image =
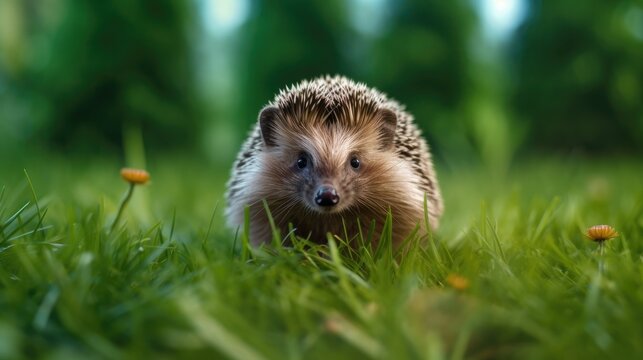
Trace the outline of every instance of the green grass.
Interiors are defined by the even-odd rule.
[[[414,245],[406,258],[394,258],[388,250],[349,252],[337,238],[325,246],[309,246],[298,240],[293,248],[244,249],[244,237],[223,228],[222,194],[228,169],[212,168],[181,158],[169,158],[151,163],[152,184],[137,189],[115,232],[108,231],[127,186],[118,176],[118,161],[26,160],[22,163],[2,167],[0,207],[0,358],[199,358],[270,359],[381,358],[385,359],[534,358],[638,358],[643,352],[643,185],[643,165],[637,160],[531,160],[515,167],[504,177],[471,167],[438,168],[447,209],[440,229],[426,247]],[[615,226],[622,236],[607,243],[604,274],[599,273],[597,246],[583,237],[585,227],[605,223]],[[454,290],[445,279],[455,273],[470,280],[466,290]],[[32,186],[22,172],[26,166]]]

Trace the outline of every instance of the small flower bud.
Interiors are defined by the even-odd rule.
[[[451,287],[457,290],[462,291],[466,290],[469,286],[469,284],[470,284],[468,279],[462,276],[455,274],[451,274],[447,277],[446,281]]]

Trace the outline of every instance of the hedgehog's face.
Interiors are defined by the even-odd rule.
[[[268,164],[265,175],[273,182],[282,184],[281,191],[270,195],[287,203],[296,203],[305,209],[321,214],[337,214],[375,202],[367,197],[374,195],[370,188],[374,184],[381,183],[386,176],[386,167],[394,157],[393,144],[395,125],[395,115],[389,111],[382,111],[374,114],[362,122],[352,123],[340,120],[330,123],[321,121],[289,119],[275,108],[268,108],[262,112],[261,120],[266,111],[273,112],[270,120],[261,123],[262,134],[266,148],[264,162]]]
[[[293,193],[307,209],[322,214],[338,213],[349,208],[355,203],[355,199],[359,194],[359,179],[368,163],[362,150],[355,146],[353,139],[346,139],[341,145],[331,137],[325,136],[329,142],[318,141],[313,137],[307,136],[301,138],[302,142],[298,146],[294,145],[289,151],[288,159],[284,164],[290,165],[291,173],[289,181],[292,185]]]

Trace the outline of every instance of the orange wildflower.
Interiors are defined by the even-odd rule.
[[[590,240],[595,241],[600,243],[607,240],[617,237],[619,235],[617,231],[612,227],[608,225],[596,225],[587,229],[586,234],[585,234]]]

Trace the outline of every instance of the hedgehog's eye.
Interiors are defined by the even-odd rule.
[[[306,155],[304,154],[300,154],[298,158],[296,163],[298,168],[300,169],[304,169],[307,165],[308,163],[308,159]]]
[[[357,157],[353,156],[350,161],[350,164],[352,168],[357,169],[360,167],[360,161]]]

